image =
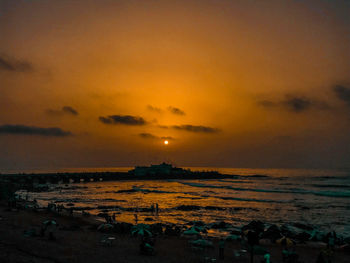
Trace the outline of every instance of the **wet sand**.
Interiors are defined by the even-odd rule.
[[[88,217],[63,215],[45,211],[36,212],[28,209],[9,210],[6,204],[0,203],[0,262],[60,262],[64,263],[71,262],[142,262],[208,262],[205,258],[215,258],[219,261],[219,240],[212,239],[215,248],[209,248],[199,252],[192,249],[186,238],[161,235],[156,238],[155,247],[156,255],[152,256],[139,255],[139,238],[130,236],[132,234],[104,233],[99,232],[95,229],[99,223],[92,217]],[[48,219],[55,219],[59,225],[55,234],[56,240],[52,241],[46,236],[40,236],[26,237],[24,234],[26,230],[35,229],[39,232],[43,222]],[[250,262],[249,254],[245,254],[238,258],[234,256],[234,251],[242,248],[239,243],[230,242],[225,244],[225,259],[220,262]],[[301,262],[315,263],[321,248],[316,248],[305,245],[297,245],[295,248],[300,257]],[[274,244],[263,245],[271,254],[271,262],[282,262],[282,246]],[[334,254],[332,261],[341,263],[349,262],[350,255],[338,250]],[[112,245],[107,246],[102,244],[101,240],[108,236],[116,237]],[[254,262],[260,262],[263,256],[255,256]]]

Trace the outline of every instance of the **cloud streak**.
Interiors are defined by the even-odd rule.
[[[313,103],[310,99],[303,97],[295,97],[289,96],[291,97],[286,98],[286,100],[282,101],[282,105],[283,105],[290,111],[297,113],[303,112],[310,109],[313,105]]]
[[[174,138],[170,136],[161,136],[161,137],[154,135],[150,133],[141,133],[137,134],[140,135],[138,136],[144,139],[151,139],[155,140],[153,139],[169,140],[174,140]]]
[[[342,85],[336,85],[333,89],[334,93],[336,94],[337,98],[343,101],[344,102],[350,107],[350,88],[346,87]]]
[[[0,56],[0,71],[17,72],[29,72],[33,71],[33,67],[32,64],[26,61],[13,59],[6,56]]]
[[[216,128],[205,126],[197,125],[199,126],[195,125],[185,124],[187,125],[174,125],[170,127],[176,130],[181,130],[196,133],[218,133],[220,130]]]
[[[296,113],[301,113],[306,112],[312,109],[315,109],[326,110],[330,108],[328,104],[326,102],[320,101],[315,100],[307,97],[301,96],[286,95],[285,99],[280,101],[264,100],[258,101],[257,104],[263,107],[268,109],[283,108],[291,112]]]
[[[166,109],[168,109],[168,111],[176,115],[185,115],[185,112],[184,111],[180,109],[175,107],[170,106]]]
[[[76,116],[79,115],[78,111],[73,108],[74,107],[69,106],[65,106],[60,109],[61,110],[47,109],[46,112],[47,114],[56,116],[60,116],[65,114],[70,115]]]
[[[100,116],[99,119],[100,121],[105,124],[117,125],[119,124],[123,125],[138,126],[146,125],[147,123],[143,118],[138,116],[124,115],[111,115],[106,117]]]
[[[52,137],[62,137],[71,136],[72,134],[71,132],[62,130],[61,128],[55,127],[45,128],[33,126],[19,125],[11,125],[7,124],[5,125],[1,125],[0,128],[0,134],[22,135],[34,135]]]
[[[163,111],[161,108],[155,107],[151,105],[147,105],[147,109],[150,111],[160,113],[164,112]]]

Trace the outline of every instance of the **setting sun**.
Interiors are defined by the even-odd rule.
[[[169,144],[168,140],[165,140],[164,143],[166,145],[168,145]]]

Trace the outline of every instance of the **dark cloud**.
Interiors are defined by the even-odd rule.
[[[148,133],[141,133],[138,135],[142,138],[147,139],[157,139],[158,137],[152,134]]]
[[[282,101],[282,104],[289,110],[293,112],[298,113],[308,110],[312,107],[313,103],[310,99],[303,97],[296,97],[288,96],[286,100]]]
[[[147,139],[157,139],[168,140],[172,140],[175,138],[168,136],[164,136],[160,137],[152,134],[150,133],[141,133],[138,135],[142,138]]]
[[[72,133],[68,131],[65,131],[60,128],[55,127],[45,128],[32,126],[18,125],[1,125],[0,128],[0,134],[24,135],[34,135],[43,136],[64,137],[72,135]]]
[[[167,109],[172,113],[178,115],[185,115],[185,112],[184,111],[180,109],[175,107],[169,106]]]
[[[172,128],[178,130],[182,130],[197,133],[216,133],[220,131],[219,129],[205,126],[186,125],[173,125]]]
[[[74,115],[78,115],[78,112],[73,108],[69,106],[64,106],[62,109],[63,112]]]
[[[148,123],[141,117],[128,115],[111,115],[106,117],[100,116],[99,119],[100,121],[105,124],[113,124],[118,125],[116,124],[131,125],[144,125]]]
[[[60,116],[65,114],[77,116],[79,114],[77,110],[76,110],[70,106],[65,106],[60,109],[61,110],[47,109],[46,112],[47,114],[56,116]]]
[[[342,85],[336,85],[333,89],[333,90],[338,98],[343,101],[349,106],[350,106],[350,88],[346,87]]]
[[[326,110],[330,108],[330,107],[326,102],[314,100],[307,97],[301,96],[299,96],[287,95],[285,99],[281,101],[262,100],[257,102],[260,106],[271,109],[281,107],[295,113],[300,113],[305,112],[313,108],[316,109]]]
[[[161,110],[160,108],[149,105],[147,105],[147,109],[150,111],[157,112],[157,113],[161,113],[162,112],[162,108]]]
[[[0,71],[20,72],[28,72],[33,71],[33,67],[32,64],[26,61],[18,60],[4,56],[0,56]]]

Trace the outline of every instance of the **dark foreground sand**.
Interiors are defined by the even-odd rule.
[[[213,240],[215,247],[201,251],[194,251],[189,244],[187,239],[179,237],[160,236],[156,238],[155,249],[157,254],[153,256],[139,255],[139,239],[128,234],[124,235],[113,233],[107,234],[96,231],[96,222],[91,218],[73,217],[55,214],[51,212],[37,212],[22,209],[17,211],[10,211],[5,204],[0,204],[0,263],[25,262],[60,262],[64,263],[77,262],[87,263],[92,262],[187,262],[207,262],[204,257],[216,258],[218,262],[251,262],[248,253],[238,258],[234,256],[233,251],[241,248],[239,243],[227,243],[225,247],[225,259],[221,261],[218,260],[219,249],[218,248],[218,240]],[[34,227],[39,231],[43,221],[49,218],[55,219],[59,224],[59,228],[55,234],[57,238],[55,241],[49,241],[47,236],[26,237],[23,232]],[[316,259],[321,249],[299,244],[295,249],[299,255],[302,262],[311,263],[316,262]],[[281,246],[273,244],[264,246],[271,252],[271,262],[282,262]],[[350,255],[342,251],[335,251],[332,262],[343,263],[350,262]],[[102,245],[100,240],[107,236],[113,236],[116,238],[114,242],[111,246]],[[256,256],[254,262],[261,262],[261,256]]]

